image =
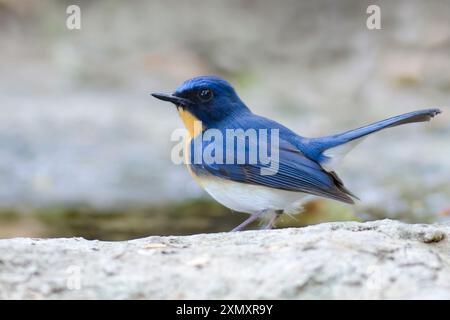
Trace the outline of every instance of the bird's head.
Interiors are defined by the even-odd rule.
[[[160,93],[152,93],[153,96],[158,99],[171,102],[175,104],[186,125],[185,117],[200,121],[208,127],[214,127],[215,124],[229,117],[235,117],[250,111],[240,99],[231,85],[226,81],[218,77],[212,76],[200,76],[186,81],[179,86],[176,91],[170,94]]]

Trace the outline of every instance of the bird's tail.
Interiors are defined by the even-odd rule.
[[[323,166],[328,166],[331,170],[338,160],[339,160],[358,143],[360,139],[372,133],[377,132],[383,129],[405,124],[410,123],[429,121],[433,117],[442,112],[436,108],[434,109],[427,109],[415,111],[393,117],[358,128],[330,136],[310,139],[310,142],[316,153],[316,157]]]

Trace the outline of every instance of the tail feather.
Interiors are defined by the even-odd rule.
[[[364,137],[372,133],[378,132],[383,129],[405,124],[411,123],[428,121],[442,111],[439,109],[435,108],[433,109],[428,109],[420,110],[396,116],[377,122],[355,129],[329,136],[311,139],[310,143],[313,144],[317,159],[321,164],[329,166],[331,171],[337,161],[332,158],[342,158],[353,146],[357,144],[357,139]]]
[[[325,141],[329,140],[330,146],[331,147],[344,143],[349,142],[353,140],[378,131],[387,128],[405,124],[410,123],[421,122],[428,121],[436,115],[441,113],[440,109],[425,109],[404,114],[393,117],[377,122],[355,129],[342,133],[326,137],[318,138]]]

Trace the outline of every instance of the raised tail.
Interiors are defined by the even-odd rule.
[[[375,132],[377,132],[383,129],[405,124],[411,123],[428,121],[442,111],[440,109],[434,108],[415,111],[393,117],[358,128],[341,133],[329,136],[311,139],[309,143],[313,148],[315,153],[314,156],[323,166],[332,169],[341,158],[356,145],[359,139]]]

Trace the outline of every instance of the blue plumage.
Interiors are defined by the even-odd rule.
[[[433,117],[441,112],[438,108],[433,108],[431,109],[427,109],[415,111],[393,117],[355,129],[334,135],[311,139],[308,140],[305,146],[301,147],[304,150],[308,150],[307,154],[320,162],[325,160],[322,153],[327,150],[363,137],[370,134],[377,132],[383,129],[409,123],[429,121]]]
[[[216,141],[195,141],[202,139],[201,135],[191,141],[190,164],[191,169],[199,176],[213,175],[225,179],[229,179],[237,182],[254,184],[289,191],[302,192],[334,199],[349,203],[353,203],[350,192],[344,188],[336,174],[325,171],[319,163],[309,158],[300,150],[299,146],[305,143],[306,139],[299,136],[283,126],[273,121],[254,115],[244,115],[231,123],[227,123],[220,131],[226,136],[226,129],[268,129],[269,135],[271,130],[278,129],[279,134],[278,165],[272,175],[261,175],[261,168],[269,168],[269,164],[264,164],[258,156],[257,163],[251,163],[250,154],[255,142],[259,143],[260,139],[247,139],[245,146],[245,163],[238,164],[238,158],[237,142],[231,145],[223,144],[221,154],[223,155],[221,163],[210,163],[203,159],[203,154],[197,154],[197,159],[202,159],[201,163],[195,163],[195,143],[201,143],[203,147],[200,152]],[[233,148],[233,163],[226,163],[226,156],[229,152],[228,148]],[[266,150],[270,150],[271,145],[270,140]]]

